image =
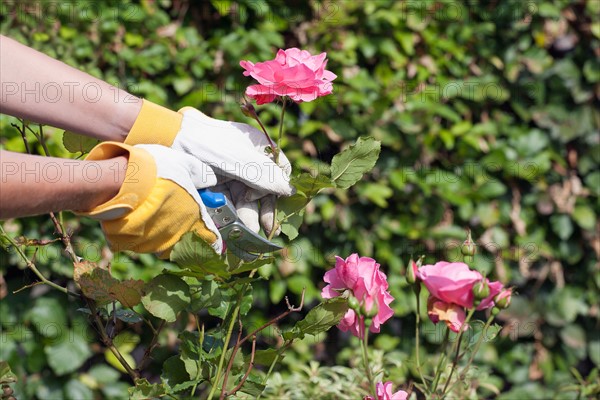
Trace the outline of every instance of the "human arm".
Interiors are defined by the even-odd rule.
[[[73,160],[24,154],[0,150],[0,169],[1,173],[0,190],[0,219],[12,218],[43,214],[53,211],[74,210],[89,210],[107,201],[118,193],[124,179],[127,162],[127,158],[123,156],[97,161]]]
[[[123,142],[135,122],[142,105],[142,100],[124,91],[90,75],[4,36],[0,35],[0,81],[1,85],[0,112],[83,134],[103,140]]]

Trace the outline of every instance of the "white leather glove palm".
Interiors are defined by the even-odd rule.
[[[271,145],[264,133],[247,124],[218,120],[209,117],[194,108],[187,107],[179,111],[183,114],[183,119],[181,129],[175,139],[172,148],[190,154],[211,166],[217,175],[219,183],[225,184],[213,189],[226,195],[237,211],[239,219],[250,229],[258,233],[261,225],[268,236],[272,228],[276,195],[291,195],[294,189],[289,183],[291,168],[290,162],[282,152],[279,156],[279,166],[265,150]]]

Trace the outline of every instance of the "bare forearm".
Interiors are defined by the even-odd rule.
[[[110,140],[122,142],[133,125],[142,105],[141,99],[54,59],[0,34],[0,79],[1,83],[0,112],[87,135],[103,140]]]
[[[36,156],[5,151],[0,151],[0,219],[4,219],[43,214],[52,211],[72,210],[77,211],[86,211],[109,200],[117,194],[124,180],[127,160],[124,156],[102,161],[93,161],[71,160],[57,158]]]

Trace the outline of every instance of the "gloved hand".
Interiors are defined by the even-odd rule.
[[[209,166],[193,157],[159,145],[138,145],[134,146],[113,142],[104,142],[95,147],[85,160],[104,160],[124,155],[128,156],[126,176],[119,192],[114,198],[82,214],[101,220],[102,228],[111,247],[117,251],[132,250],[141,253],[156,253],[162,258],[167,258],[172,248],[185,232],[194,231],[214,248],[220,254],[222,250],[222,240],[218,230],[209,215],[196,190],[216,185],[216,176]]]
[[[291,170],[290,163],[282,152],[279,157],[279,165],[275,164],[270,155],[264,151],[270,143],[263,133],[247,124],[216,120],[207,116],[196,109],[185,107],[177,113],[144,100],[142,108],[125,142],[128,144],[153,143],[161,144],[194,156],[212,167],[220,184],[232,181],[242,182],[243,186],[231,183],[232,200],[240,218],[249,228],[258,231],[259,223],[259,199],[264,199],[260,204],[260,221],[267,232],[271,229],[273,219],[266,216],[272,215],[275,203],[274,197],[264,198],[270,195],[290,196],[294,190],[288,181]]]

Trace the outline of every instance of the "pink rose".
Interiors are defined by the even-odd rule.
[[[456,304],[446,303],[435,297],[429,296],[427,304],[428,308],[428,315],[431,321],[436,324],[440,321],[444,321],[449,329],[455,332],[459,332],[463,326],[466,316],[464,309]]]
[[[408,397],[408,393],[402,390],[400,390],[392,394],[392,382],[389,381],[384,383],[380,382],[376,384],[377,395],[377,399],[375,399],[371,396],[366,396],[363,400],[406,400]]]
[[[474,296],[472,290],[475,283],[483,279],[479,272],[470,270],[466,264],[459,262],[452,263],[441,261],[433,265],[425,265],[419,268],[418,274],[432,296],[437,298],[446,303],[453,303],[466,308],[472,308]]]
[[[279,50],[275,59],[255,64],[249,61],[241,61],[240,65],[245,69],[244,76],[251,76],[259,82],[259,84],[250,86],[246,89],[246,95],[256,100],[258,105],[274,101],[278,96],[288,96],[295,102],[311,101],[315,99],[332,93],[332,82],[338,76],[325,69],[327,63],[325,51],[315,57],[307,51],[294,48],[284,50]]]
[[[327,299],[339,296],[345,290],[350,290],[361,306],[368,312],[377,306],[377,313],[373,318],[369,331],[376,333],[380,331],[380,325],[393,316],[393,310],[388,306],[394,299],[387,290],[388,286],[386,274],[379,270],[380,265],[372,258],[360,257],[356,254],[352,254],[345,260],[336,256],[336,263],[335,268],[325,273],[324,280],[328,284],[322,291],[322,297]],[[349,330],[354,335],[361,338],[364,336],[364,317],[359,316],[353,309],[349,309],[338,325],[339,329],[345,332]]]

